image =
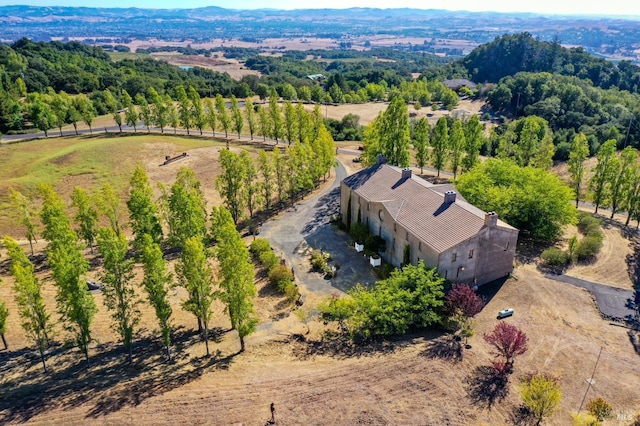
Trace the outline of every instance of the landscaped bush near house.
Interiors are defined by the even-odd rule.
[[[311,264],[313,269],[316,270],[324,270],[324,269],[326,265],[326,259],[323,253],[319,250],[314,250],[311,255]]]
[[[352,224],[349,234],[356,242],[361,243],[365,242],[368,236],[368,230],[366,224],[359,222],[355,222],[357,223]]]
[[[577,215],[578,215],[578,220],[577,227],[580,232],[585,235],[589,235],[602,234],[601,228],[602,224],[601,220],[590,215],[589,213],[580,211]]]
[[[263,252],[264,253],[260,254],[259,259],[264,268],[269,272],[276,266],[280,264],[280,260],[272,250]]]
[[[386,248],[386,244],[385,240],[381,237],[377,235],[369,235],[364,242],[365,249],[371,252],[376,253],[383,252]]]
[[[599,252],[603,244],[602,239],[597,236],[592,236],[590,235],[583,238],[579,243],[575,251],[575,256],[578,261],[588,261],[593,259]]]
[[[271,247],[269,241],[263,238],[256,238],[250,245],[250,251],[255,254],[259,256],[261,254],[268,251],[271,251]]]
[[[569,262],[569,257],[568,253],[556,247],[542,251],[541,258],[545,265],[553,267],[562,267],[566,266]]]
[[[269,273],[269,283],[277,287],[278,287],[280,282],[285,281],[293,281],[294,277],[292,272],[287,266],[283,265],[276,265]]]
[[[338,322],[342,330],[354,339],[363,339],[379,336],[388,336],[402,334],[414,327],[427,327],[440,321],[444,295],[443,287],[444,279],[437,274],[435,270],[426,268],[421,260],[418,266],[408,265],[403,270],[395,270],[388,279],[377,282],[374,288],[369,290],[359,285],[348,292],[350,297],[342,298],[333,297],[320,306],[321,317],[324,321]]]

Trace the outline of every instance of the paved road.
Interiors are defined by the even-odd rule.
[[[584,280],[566,275],[545,274],[545,277],[558,281],[568,283],[589,290],[595,298],[597,306],[603,315],[609,318],[627,321],[634,321],[634,312],[635,303],[640,302],[640,292],[616,288]]]
[[[368,285],[375,283],[375,277],[367,259],[346,244],[350,238],[346,233],[339,231],[329,223],[330,217],[339,213],[339,184],[346,175],[346,169],[339,162],[336,169],[336,180],[330,188],[310,199],[300,203],[262,226],[260,236],[269,240],[276,253],[284,258],[288,264],[294,268],[297,281],[308,291],[328,294],[336,290],[345,291],[357,283]],[[341,265],[336,277],[330,280],[325,279],[320,273],[309,271],[308,258],[311,249],[320,249],[331,254],[334,261]]]

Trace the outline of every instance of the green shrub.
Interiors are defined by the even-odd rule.
[[[543,251],[541,255],[542,260],[546,265],[554,267],[562,267],[568,264],[570,259],[569,254],[562,250],[554,247]]]
[[[386,249],[386,244],[385,240],[381,237],[377,235],[369,235],[364,242],[365,250],[375,253],[381,252]]]
[[[383,279],[388,279],[392,272],[396,270],[396,267],[391,264],[387,263],[383,263],[379,268],[375,268],[374,271],[378,278]]]
[[[356,222],[352,224],[349,234],[357,243],[363,243],[367,238],[369,236],[367,227],[364,223]]]
[[[319,271],[323,270],[326,265],[326,259],[323,253],[319,250],[314,250],[311,255],[311,264],[313,269]]]
[[[281,281],[293,281],[294,277],[291,271],[287,266],[283,265],[277,265],[272,268],[269,273],[269,283],[277,287]]]
[[[609,403],[599,396],[598,398],[594,398],[589,401],[586,407],[587,411],[594,416],[600,421],[604,420],[606,418],[610,417],[612,412],[613,408]]]
[[[255,254],[259,256],[261,254],[267,251],[271,251],[271,247],[269,241],[263,238],[257,238],[251,243],[250,247],[250,251]]]
[[[284,294],[289,302],[293,302],[299,298],[299,290],[297,285],[293,281],[285,280],[277,284],[278,291]]]
[[[262,253],[259,257],[260,262],[267,271],[271,271],[274,267],[280,264],[280,260],[271,249]]]
[[[584,237],[579,243],[575,251],[575,255],[578,261],[587,261],[593,259],[599,252],[602,247],[603,243],[601,238],[597,236],[593,236],[589,235]]]
[[[602,234],[601,228],[602,224],[601,220],[592,216],[586,212],[578,212],[578,220],[577,227],[580,232],[584,235],[591,235],[597,233]]]

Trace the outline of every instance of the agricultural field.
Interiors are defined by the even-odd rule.
[[[534,262],[520,261],[513,278],[491,290],[487,306],[477,317],[475,335],[469,339],[470,348],[457,352],[449,337],[437,330],[359,346],[323,337],[330,327],[316,320],[306,328],[282,297],[273,293],[260,270],[256,276],[258,290],[257,309],[260,320],[257,332],[247,338],[247,352],[238,354],[239,344],[220,303],[214,307],[212,358],[205,357],[204,345],[195,333],[196,319],[179,307],[185,291],[178,287],[170,296],[177,331],[175,363],[165,363],[150,307],[142,305],[141,331],[136,338],[134,365],[127,365],[99,293],[95,295],[99,308],[93,329],[97,342],[92,346],[93,368],[87,369],[76,351],[55,347],[50,358],[51,373],[45,377],[19,326],[17,316],[11,316],[7,336],[11,352],[0,351],[0,422],[4,424],[247,424],[263,424],[270,417],[269,404],[275,403],[277,424],[338,424],[508,425],[518,423],[518,376],[531,371],[544,371],[560,378],[563,399],[559,410],[544,424],[565,426],[580,406],[599,353],[603,350],[587,398],[600,396],[613,405],[614,413],[605,425],[626,425],[639,409],[638,360],[628,328],[601,318],[590,292],[542,277]],[[223,142],[210,139],[142,133],[138,135],[64,137],[1,146],[3,181],[31,191],[39,183],[50,183],[66,196],[75,184],[94,189],[108,180],[125,196],[129,174],[137,164],[143,166],[153,183],[170,184],[180,166],[191,167],[202,182],[209,207],[220,202],[212,183],[220,171],[217,161]],[[517,314],[503,321],[520,327],[529,337],[529,350],[515,362],[515,371],[505,389],[495,389],[482,368],[491,362],[490,348],[481,336],[495,327],[498,310],[512,306]],[[626,262],[636,242],[615,227],[605,228],[604,248],[596,264],[573,268],[574,274],[615,286],[631,288]],[[47,306],[53,310],[55,292],[41,254],[45,244],[39,243],[36,259]],[[361,166],[351,161],[356,154],[342,153],[338,156],[351,174]],[[21,236],[3,211],[0,232]],[[160,168],[164,155],[189,154],[185,159]],[[9,277],[0,288],[0,298],[13,303]],[[93,267],[87,278],[94,279],[100,272],[95,256],[86,251]],[[305,270],[297,273],[301,292],[305,295]],[[355,143],[338,144],[348,152],[358,152]],[[329,182],[311,196],[311,201],[328,188]],[[287,211],[271,220],[287,221]],[[0,269],[6,271],[6,256],[2,253]],[[55,338],[62,342],[65,335],[60,329]],[[317,299],[309,299],[305,308],[312,308]]]

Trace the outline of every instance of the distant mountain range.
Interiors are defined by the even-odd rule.
[[[345,41],[352,37],[383,35],[463,40],[471,41],[478,44],[490,41],[506,33],[528,32],[542,40],[559,39],[563,44],[583,46],[596,54],[623,57],[639,47],[640,17],[607,17],[544,15],[529,13],[466,12],[402,8],[394,9],[354,8],[349,9],[259,10],[233,10],[213,6],[194,9],[168,9],[4,6],[0,9],[0,41],[11,42],[23,37],[47,41],[53,38],[86,38],[136,39],[157,38],[168,40],[192,40],[196,42],[219,38],[254,41],[267,38],[298,37],[327,37]]]

